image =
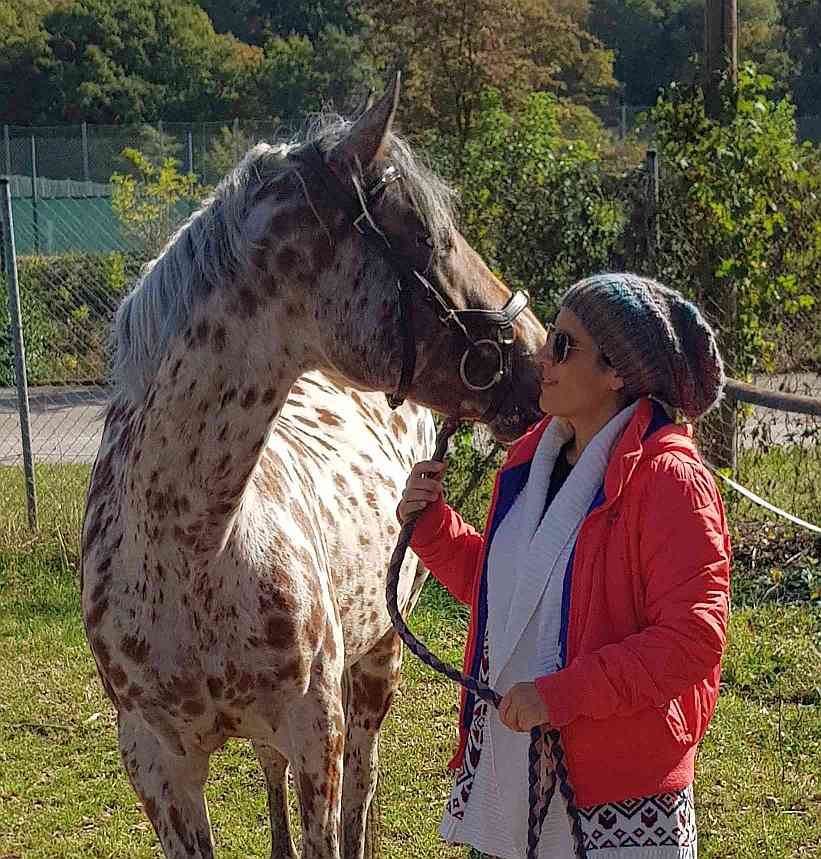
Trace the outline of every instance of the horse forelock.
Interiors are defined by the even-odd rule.
[[[345,138],[353,123],[334,114],[315,116],[303,138],[275,146],[258,142],[172,236],[157,257],[146,264],[134,288],[119,306],[114,323],[112,350],[112,380],[115,394],[137,403],[144,398],[162,360],[169,340],[189,325],[194,307],[205,297],[253,269],[260,248],[243,228],[254,203],[286,174],[299,171],[298,162],[287,159],[290,152],[311,143],[326,154]],[[415,155],[407,142],[392,132],[387,143],[388,158],[402,173],[401,187],[390,186],[388,194],[405,193],[427,230],[435,248],[441,251],[450,246],[455,228],[452,190]],[[304,182],[298,183],[314,209]],[[318,218],[317,228],[325,228]]]

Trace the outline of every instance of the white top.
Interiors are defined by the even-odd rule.
[[[488,613],[489,685],[503,695],[517,682],[531,681],[558,669],[562,595],[564,574],[581,525],[603,481],[612,449],[638,405],[634,403],[615,416],[589,443],[550,506],[548,513],[542,518],[551,472],[562,446],[573,436],[570,427],[559,419],[552,421],[539,442],[531,467],[528,482],[497,529],[488,555]],[[446,811],[439,832],[446,841],[469,844],[482,852],[503,859],[520,859],[526,855],[528,808],[528,769],[529,733],[512,732],[502,724],[494,707],[489,708],[482,739],[482,752],[461,821]],[[558,789],[545,819],[539,846],[539,859],[575,859],[568,816]]]

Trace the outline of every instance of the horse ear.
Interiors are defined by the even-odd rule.
[[[397,108],[400,89],[400,73],[397,72],[391,85],[373,107],[368,107],[356,121],[347,136],[332,149],[328,157],[329,166],[339,169],[343,173],[355,168],[366,169],[376,160],[382,156],[384,147],[392,126]]]

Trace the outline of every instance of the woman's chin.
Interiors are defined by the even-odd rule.
[[[549,390],[548,391],[542,390],[539,400],[539,406],[543,413],[553,415],[556,413],[556,407],[555,396],[553,396],[553,392]]]

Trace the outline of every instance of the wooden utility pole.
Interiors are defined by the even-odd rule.
[[[737,0],[705,0],[703,86],[705,109],[708,117],[719,122],[731,122],[735,109],[735,89],[737,85],[738,53]],[[728,376],[736,373],[735,344],[737,318],[737,291],[735,283],[718,282],[715,275],[717,262],[709,253],[703,261],[703,284],[704,310],[714,325]],[[707,456],[716,466],[735,469],[736,464],[736,401],[728,396],[707,420],[704,442]]]
[[[722,104],[722,84],[734,88],[737,84],[738,62],[738,51],[737,0],[705,0],[704,37],[703,88],[707,115],[714,119],[727,118]]]

